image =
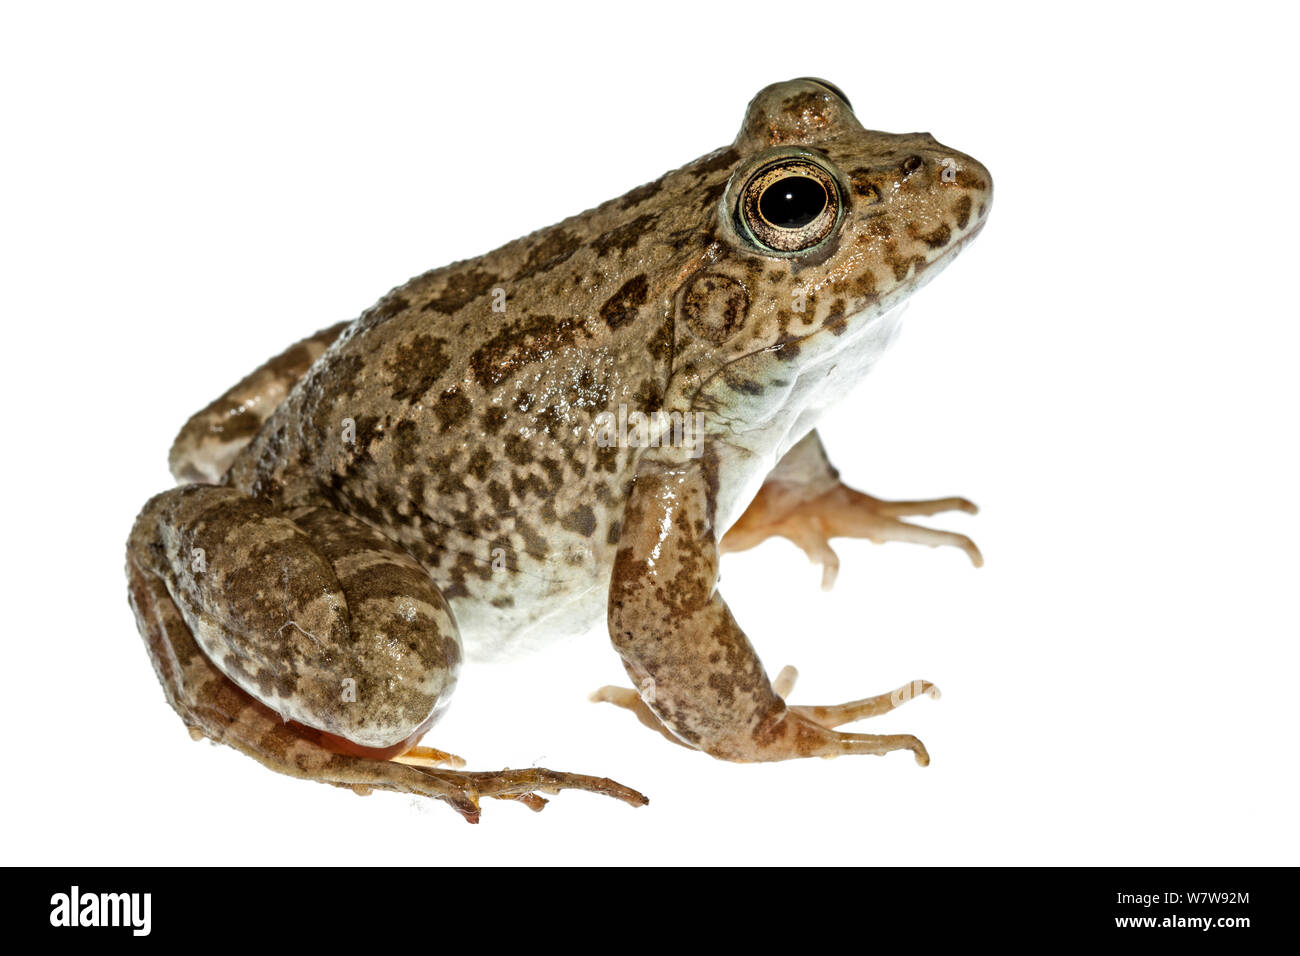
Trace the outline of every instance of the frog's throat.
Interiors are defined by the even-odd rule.
[[[881,341],[877,351],[882,352],[894,336],[904,308],[913,295],[934,279],[983,228],[981,222],[967,234],[927,262],[907,280],[902,282],[878,299],[847,315],[845,321],[848,330],[838,335],[826,328],[813,329],[805,335],[793,337],[784,344],[768,346],[739,356],[721,365],[702,381],[691,396],[689,407],[696,410],[698,397],[717,386],[717,379],[733,366],[764,354],[771,354],[788,346],[795,346],[799,351],[792,378],[797,378],[801,371],[814,367],[834,353],[852,354],[862,346],[868,336],[878,337]],[[758,417],[751,423],[760,428],[765,427],[766,417]]]

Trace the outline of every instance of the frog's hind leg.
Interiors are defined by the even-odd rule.
[[[828,542],[835,537],[863,537],[874,542],[901,541],[932,546],[950,546],[962,549],[977,568],[984,562],[978,548],[967,536],[916,525],[900,519],[957,511],[975,514],[978,509],[967,499],[955,497],[910,501],[884,501],[855,490],[840,482],[837,470],[830,464],[816,431],[812,431],[788,451],[770,474],[750,506],[722,540],[722,551],[742,551],[753,547],[772,536],[787,537],[823,568],[822,588],[830,589],[837,575],[840,561]]]
[[[459,639],[445,602],[419,565],[381,534],[344,514],[318,506],[282,511],[228,488],[190,484],[159,495],[146,504],[132,531],[126,556],[130,601],[164,693],[193,735],[227,744],[277,772],[367,792],[377,789],[422,795],[447,802],[471,822],[477,822],[481,797],[517,800],[536,810],[545,802],[536,794],[574,788],[604,794],[638,806],[645,797],[608,779],[535,768],[475,773],[435,767],[438,751],[410,746],[440,713],[452,688],[460,656]],[[398,741],[385,750],[374,734],[393,727]]]
[[[249,442],[296,383],[350,323],[342,321],[296,343],[255,370],[221,396],[190,418],[175,438],[169,454],[169,469],[178,482],[218,483],[238,453]]]
[[[213,665],[192,638],[187,625],[160,578],[129,562],[128,569],[131,602],[164,693],[195,739],[207,738],[230,746],[277,772],[351,788],[363,794],[375,788],[418,794],[445,800],[464,815],[477,813],[477,807],[454,788],[443,788],[440,780],[419,769],[385,761],[373,761],[329,751],[305,737],[280,716],[247,694]]]

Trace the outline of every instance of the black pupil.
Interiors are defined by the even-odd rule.
[[[768,187],[759,199],[759,212],[769,223],[782,228],[800,228],[812,222],[826,207],[827,197],[825,188],[816,180],[803,176],[791,176],[779,180]]]

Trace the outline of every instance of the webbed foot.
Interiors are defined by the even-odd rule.
[[[885,693],[836,705],[787,705],[786,712],[796,723],[811,725],[830,734],[813,734],[821,738],[819,756],[831,757],[846,753],[868,753],[881,754],[900,749],[912,750],[919,765],[926,766],[929,762],[928,752],[920,740],[910,735],[868,735],[835,733],[833,728],[886,713],[921,695],[937,699],[941,696],[939,688],[929,681],[917,680]],[[589,700],[613,704],[632,712],[642,724],[680,746],[691,746],[677,737],[660,721],[648,704],[644,694],[630,688],[606,685],[592,694]],[[786,665],[772,682],[772,690],[784,700],[793,691],[798,675],[796,668]]]
[[[908,542],[932,547],[949,546],[963,550],[976,568],[982,566],[983,558],[976,544],[966,535],[929,528],[904,521],[903,517],[926,516],[952,511],[976,514],[978,507],[965,498],[951,497],[924,500],[892,501],[878,499],[839,483],[827,491],[807,500],[790,495],[779,484],[765,485],[748,509],[722,539],[722,552],[747,550],[771,536],[785,537],[802,549],[812,561],[823,567],[822,588],[829,591],[837,577],[840,561],[829,542],[836,537],[865,538],[877,544],[893,541]]]

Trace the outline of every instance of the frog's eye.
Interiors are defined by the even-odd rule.
[[[802,159],[783,159],[762,167],[752,174],[741,191],[736,218],[741,231],[761,247],[777,253],[794,253],[812,248],[830,235],[839,219],[841,206],[840,191],[835,178],[814,162]]]

